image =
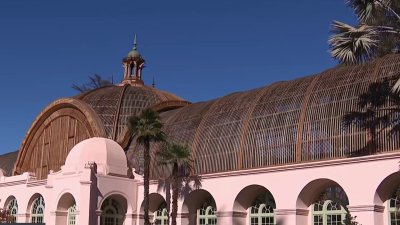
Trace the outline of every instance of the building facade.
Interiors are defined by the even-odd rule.
[[[129,116],[136,115],[146,108],[151,108],[159,112],[165,125],[164,130],[171,139],[191,146],[195,172],[202,176],[202,187],[185,193],[179,201],[178,224],[187,225],[225,224],[248,225],[296,224],[329,225],[341,224],[349,212],[360,224],[393,225],[400,224],[399,204],[398,200],[400,179],[399,164],[400,158],[399,135],[382,126],[377,128],[375,149],[365,148],[371,140],[368,131],[355,126],[345,129],[341,121],[347,112],[362,110],[357,104],[359,95],[365,92],[372,83],[385,80],[391,82],[398,79],[400,72],[400,55],[390,55],[361,66],[340,66],[312,76],[276,83],[249,91],[235,93],[205,102],[191,103],[175,95],[144,84],[142,76],[145,61],[138,50],[136,40],[134,47],[123,60],[124,76],[121,84],[103,87],[69,98],[60,99],[52,103],[40,113],[28,131],[18,152],[14,153],[15,161],[9,160],[12,156],[0,157],[0,165],[4,171],[0,176],[0,207],[9,208],[17,222],[45,222],[49,224],[143,224],[143,164],[142,149],[132,140],[126,125]],[[156,224],[168,224],[167,196],[157,179],[164,174],[153,158],[151,164],[150,208],[152,221]],[[392,109],[397,107],[392,101],[383,106]],[[398,114],[391,114],[390,119],[395,123]],[[156,152],[159,145],[153,145],[151,152]],[[11,162],[14,166],[13,171],[7,170]]]

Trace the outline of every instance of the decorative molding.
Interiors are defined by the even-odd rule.
[[[95,212],[97,216],[101,216],[102,212],[102,210],[96,210]]]
[[[178,213],[177,216],[177,218],[189,218],[190,217],[190,213]]]
[[[27,183],[27,187],[29,187],[42,186],[47,184],[47,179],[43,179],[45,180],[40,180],[28,181]]]
[[[385,207],[384,206],[376,205],[357,205],[355,206],[349,206],[347,207],[350,212],[364,212],[368,211],[379,212],[384,212]]]
[[[232,213],[232,217],[235,217],[246,218],[248,213],[246,212],[248,211],[241,212],[243,211],[233,211]]]
[[[51,215],[60,216],[67,216],[68,214],[68,212],[66,211],[51,211],[51,213],[50,211]]]
[[[275,209],[274,211],[276,215],[299,215],[308,216],[309,212],[309,210],[307,209]]]
[[[82,180],[81,179],[80,184],[85,185],[91,185],[92,183],[92,181],[88,181]]]
[[[26,179],[22,180],[16,181],[7,182],[7,181],[3,183],[0,183],[0,187],[14,186],[18,185],[22,185],[26,184]]]
[[[216,215],[218,216],[216,217],[232,217],[233,213],[232,211],[217,211]]]
[[[131,214],[127,213],[126,215],[125,213],[125,218],[136,219],[137,219],[136,215],[138,214]]]

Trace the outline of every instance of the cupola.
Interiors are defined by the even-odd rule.
[[[142,57],[140,53],[137,48],[137,38],[135,34],[133,48],[123,60],[122,62],[124,67],[124,78],[122,82],[124,84],[130,84],[134,86],[143,86],[144,84],[143,80],[142,79],[142,70],[144,67],[145,60]]]

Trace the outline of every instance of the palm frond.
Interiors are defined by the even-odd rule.
[[[385,7],[389,6],[391,1],[389,0],[346,0],[346,4],[352,8],[356,14],[360,22],[364,23],[372,21],[374,21],[379,14],[379,11],[383,9]]]
[[[391,94],[391,90],[388,81],[378,81],[370,84],[366,92],[359,95],[358,102],[359,107],[364,108],[368,106],[375,108],[379,108],[385,105],[388,99]]]
[[[353,64],[362,63],[367,61],[373,56],[373,51],[377,46],[379,42],[378,37],[379,39],[377,28],[373,26],[364,25],[360,25],[356,27],[337,21],[333,21],[331,28],[333,35],[329,39],[328,44],[329,42],[331,56],[336,59],[343,63],[348,64]]]
[[[143,143],[146,141],[153,142],[164,141],[166,136],[163,130],[163,124],[158,113],[153,110],[149,109],[145,109],[137,116],[130,117],[128,120],[128,129],[132,135],[136,136],[138,143]]]
[[[399,78],[394,85],[391,90],[393,93],[400,94],[400,78]]]

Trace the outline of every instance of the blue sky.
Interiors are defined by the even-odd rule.
[[[345,6],[344,0],[313,0],[299,1],[295,0],[283,1],[260,0],[242,1],[231,0],[173,1],[147,1],[125,0],[116,1],[90,0],[83,1],[17,0],[0,0],[0,77],[2,85],[0,89],[0,154],[18,149],[32,122],[44,107],[58,98],[72,96],[78,93],[71,88],[72,84],[85,83],[90,75],[99,74],[105,77],[113,76],[115,82],[122,79],[122,71],[121,59],[131,50],[134,33],[138,35],[139,49],[148,64],[143,74],[146,83],[150,84],[154,75],[157,88],[174,93],[192,102],[202,101],[222,96],[232,92],[246,90],[266,85],[277,81],[288,80],[313,74],[334,66],[336,62],[331,59],[328,50],[329,25],[333,19],[355,24],[355,17],[351,10]]]

